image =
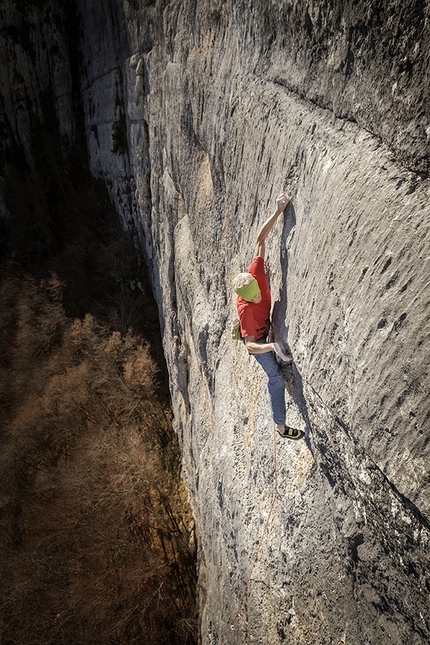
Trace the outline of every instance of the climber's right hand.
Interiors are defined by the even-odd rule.
[[[277,199],[277,209],[279,212],[283,212],[288,204],[290,200],[289,196],[285,194],[281,194]]]

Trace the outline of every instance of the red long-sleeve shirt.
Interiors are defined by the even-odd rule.
[[[252,335],[257,340],[264,336],[267,329],[267,325],[270,317],[271,301],[271,295],[264,268],[264,258],[255,256],[248,270],[248,271],[257,281],[260,289],[262,298],[260,303],[249,302],[238,296],[236,303],[240,323],[241,335],[244,338]]]

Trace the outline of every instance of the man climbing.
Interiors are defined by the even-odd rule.
[[[291,362],[291,357],[285,355],[277,343],[271,342],[270,325],[271,295],[267,281],[264,266],[265,241],[279,216],[283,213],[290,200],[289,196],[282,194],[278,197],[276,211],[265,221],[258,234],[256,240],[253,260],[247,272],[239,274],[234,281],[234,289],[238,296],[236,304],[240,323],[240,333],[248,351],[260,364],[268,376],[268,387],[271,403],[273,419],[277,430],[281,437],[295,440],[299,439],[305,434],[301,431],[285,426],[286,416],[284,386],[283,376],[275,357],[275,353],[284,361]]]

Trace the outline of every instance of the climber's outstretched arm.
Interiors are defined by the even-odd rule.
[[[260,257],[264,258],[265,250],[265,241],[268,235],[272,229],[276,221],[279,216],[285,209],[290,200],[289,195],[281,194],[277,200],[277,206],[276,210],[266,221],[262,226],[257,236],[254,251],[254,257]]]

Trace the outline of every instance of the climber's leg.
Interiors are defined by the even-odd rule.
[[[273,353],[271,352],[253,355],[257,362],[262,366],[268,377],[268,388],[270,397],[273,419],[276,425],[281,426],[285,425],[286,415],[284,379],[281,371]]]

